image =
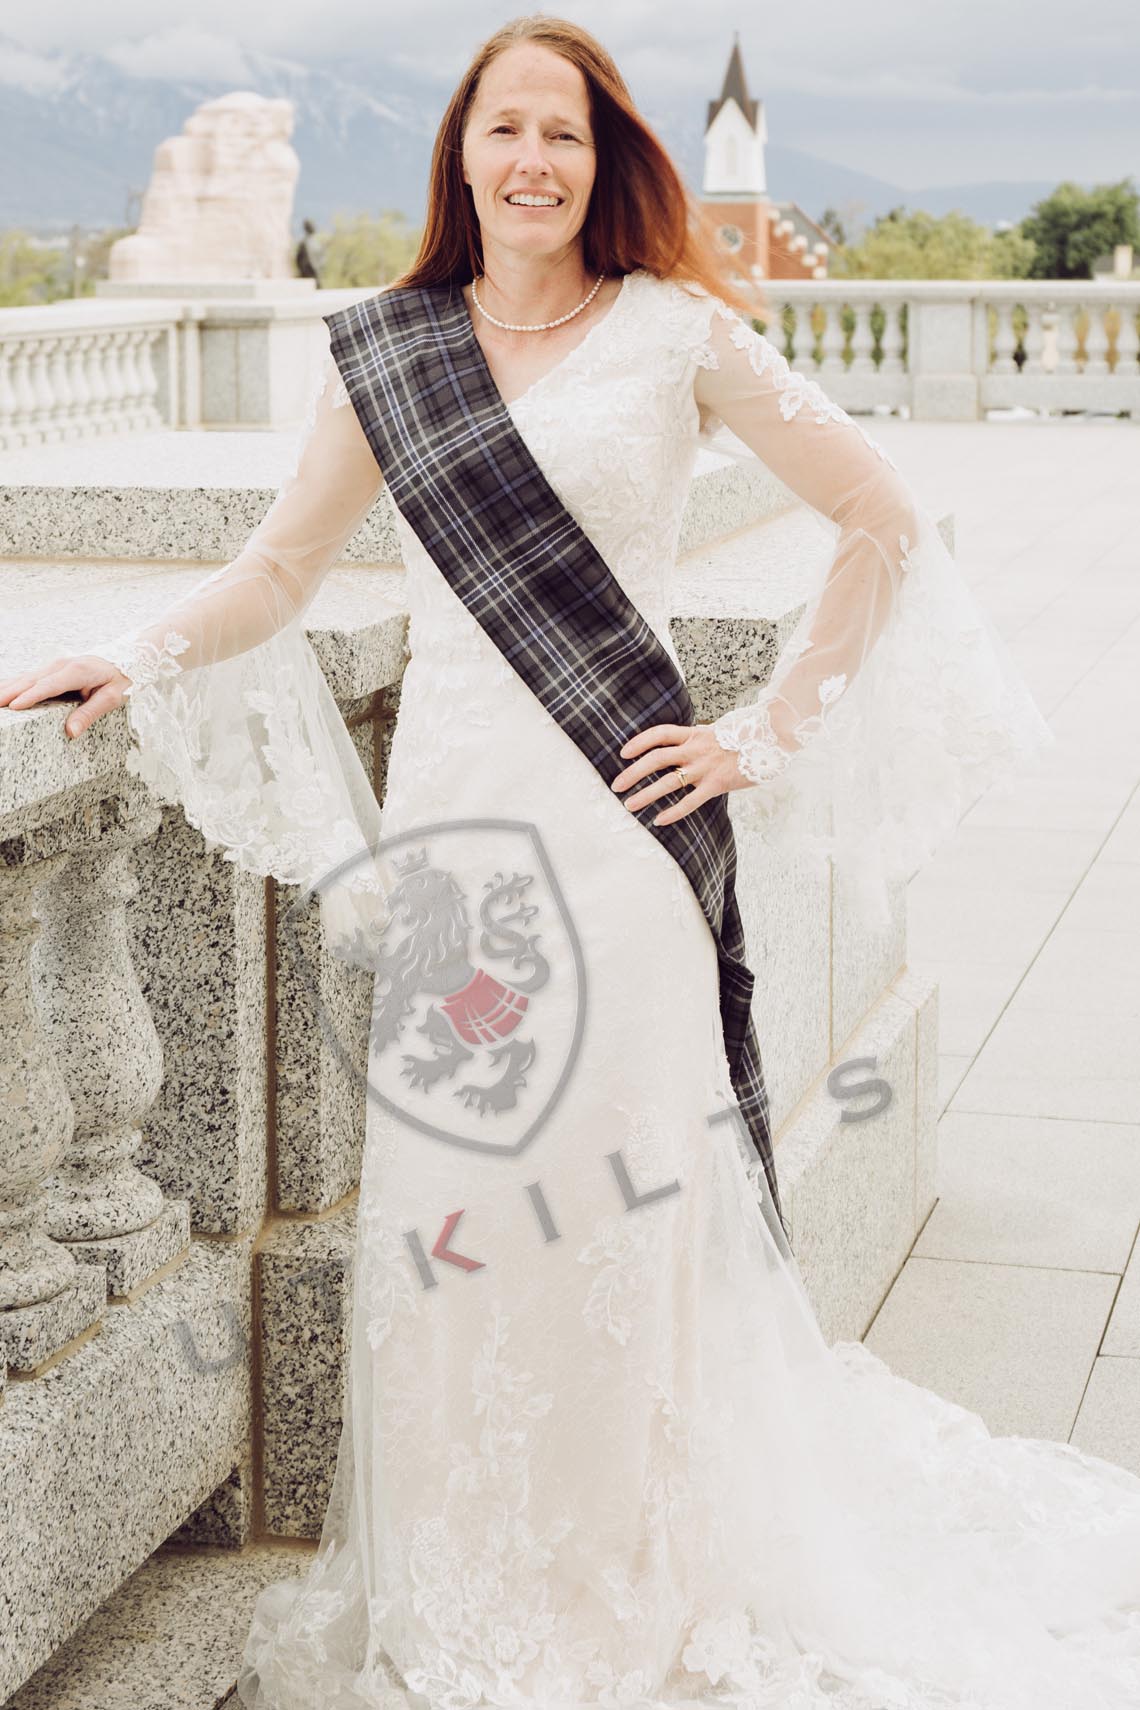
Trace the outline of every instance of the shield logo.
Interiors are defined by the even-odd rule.
[[[561,1099],[579,1053],[585,1023],[586,979],[581,943],[538,827],[527,820],[484,818],[438,821],[378,841],[368,854],[383,857],[386,917],[334,951],[374,973],[367,1092],[404,1122],[439,1142],[488,1153],[514,1157],[525,1150]]]

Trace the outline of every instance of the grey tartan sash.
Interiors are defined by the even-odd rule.
[[[522,679],[595,767],[607,787],[626,765],[618,751],[631,736],[654,723],[694,724],[689,690],[675,663],[547,480],[514,424],[488,367],[460,289],[442,285],[391,289],[323,317],[330,328],[332,355],[394,502],[449,584]],[[651,817],[682,794],[678,790],[641,810],[640,821],[677,861],[693,887],[717,943],[720,1011],[733,1088],[750,1145],[763,1166],[774,1211],[785,1238],[771,1142],[768,1099],[750,1006],[755,978],[744,963],[745,941],[735,892],[736,846],[725,796],[715,797],[672,825],[654,826]]]

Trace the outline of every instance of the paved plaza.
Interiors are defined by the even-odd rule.
[[[954,841],[910,884],[908,962],[938,979],[940,990],[940,1199],[866,1338],[899,1372],[979,1411],[994,1431],[1064,1439],[1140,1471],[1140,765],[1140,424],[1110,419],[1028,420],[946,425],[879,419],[873,429],[933,516],[955,513],[955,558],[1023,670],[1059,741],[1038,777],[988,793],[964,816]]]

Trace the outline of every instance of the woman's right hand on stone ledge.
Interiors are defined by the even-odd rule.
[[[78,692],[85,703],[65,720],[64,731],[69,738],[76,738],[97,719],[123,705],[131,679],[106,659],[93,654],[60,656],[38,667],[0,681],[0,706],[22,712],[43,701]]]

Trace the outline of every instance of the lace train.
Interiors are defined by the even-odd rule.
[[[247,1710],[403,1710],[409,1706],[678,1710],[719,1705],[810,1710],[1122,1710],[1140,1701],[1140,1479],[1068,1445],[991,1435],[978,1417],[897,1376],[858,1342],[825,1347],[797,1276],[776,1253],[734,1145],[722,1138],[691,1159],[686,1195],[601,1227],[589,1243],[571,1248],[539,1297],[507,1307],[498,1291],[471,1325],[467,1390],[449,1390],[450,1419],[434,1439],[439,1486],[424,1487],[421,1516],[400,1539],[371,1532],[353,1441],[368,1443],[373,1480],[428,1460],[403,1458],[427,1422],[398,1356],[414,1361],[426,1301],[377,1295],[357,1284],[353,1338],[395,1340],[384,1397],[366,1383],[345,1423],[331,1504],[308,1578],[270,1586],[258,1602],[238,1692]],[[622,1353],[622,1392],[644,1385],[644,1434],[614,1426],[607,1467],[607,1396],[560,1370],[549,1342],[562,1339],[566,1299],[591,1334]],[[661,1277],[684,1269],[684,1343],[671,1342],[662,1317]],[[641,1162],[676,1163],[676,1138],[634,1150]],[[645,1516],[637,1553],[622,1529],[635,1509]],[[380,1211],[368,1211],[369,1252]]]

